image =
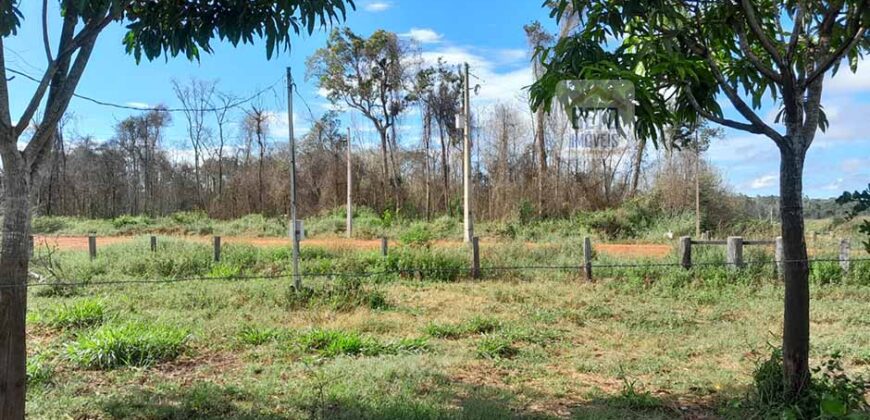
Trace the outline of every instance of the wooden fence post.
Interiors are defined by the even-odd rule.
[[[220,262],[221,258],[221,237],[219,236],[214,236],[213,240],[214,252],[214,261],[216,262]]]
[[[472,239],[472,266],[471,275],[473,279],[480,279],[481,275],[480,265],[479,248],[479,238],[475,236]]]
[[[851,245],[849,239],[842,239],[840,243],[839,256],[839,262],[844,274],[848,274],[850,267],[850,257]]]
[[[735,270],[740,269],[744,267],[743,256],[743,237],[728,237],[727,242],[727,262],[732,269]]]
[[[591,282],[593,280],[592,269],[592,255],[591,240],[588,236],[584,238],[583,254],[584,256],[584,272],[586,280]]]
[[[90,259],[93,260],[96,258],[97,254],[97,249],[96,236],[95,234],[91,234],[88,238],[88,246]]]
[[[784,255],[783,240],[781,236],[778,236],[775,241],[775,269],[777,276],[780,280],[784,279],[784,274],[785,266]]]
[[[692,268],[692,240],[690,236],[684,236],[680,238],[680,245],[681,265],[684,269],[688,270]]]
[[[382,237],[381,240],[381,253],[383,257],[387,257],[388,255],[388,241],[386,237]]]
[[[157,237],[155,236],[151,236],[150,239],[150,248],[152,252],[156,252],[157,250]]]

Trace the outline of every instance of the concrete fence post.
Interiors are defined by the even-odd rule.
[[[214,252],[214,261],[216,262],[220,262],[221,258],[221,237],[219,236],[214,236],[213,240]]]
[[[778,279],[784,279],[785,265],[784,257],[783,238],[780,236],[775,239],[775,269]]]
[[[156,252],[157,250],[157,237],[155,236],[151,236],[150,239],[150,248],[152,252]]]
[[[583,254],[584,258],[584,271],[585,277],[587,281],[593,281],[592,266],[592,253],[591,240],[588,236],[584,238]]]
[[[90,259],[93,260],[96,258],[97,254],[97,250],[96,235],[91,233],[88,237],[88,246]]]
[[[727,242],[727,262],[730,268],[734,270],[742,269],[744,267],[743,254],[743,248],[744,242],[743,237],[728,237]]]
[[[840,241],[839,256],[839,263],[845,275],[849,273],[850,267],[850,257],[851,245],[849,239],[843,239]]]
[[[481,277],[480,263],[479,246],[479,238],[475,236],[472,239],[471,246],[472,244],[472,266],[471,275],[473,279],[480,279]]]
[[[688,270],[692,268],[692,240],[690,236],[682,236],[679,243],[680,247],[681,265],[684,269]]]
[[[381,241],[381,253],[383,257],[387,257],[388,255],[388,247],[389,247],[387,238],[382,236]]]

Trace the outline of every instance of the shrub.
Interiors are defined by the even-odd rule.
[[[411,225],[412,226],[400,235],[400,241],[404,244],[416,248],[428,248],[430,247],[433,236],[427,224],[422,222],[418,222]]]
[[[444,252],[440,250],[427,250],[401,249],[390,254],[387,258],[380,261],[383,271],[399,273],[403,277],[415,277],[421,280],[427,280],[449,282],[455,281],[466,272],[464,259],[455,254]]]
[[[50,234],[59,232],[67,227],[66,219],[61,217],[45,216],[33,218],[32,225],[32,231],[36,234]]]
[[[774,349],[768,359],[758,364],[753,374],[754,384],[752,399],[761,411],[773,415],[777,415],[783,418],[843,418],[860,413],[865,413],[870,409],[863,395],[870,390],[870,384],[861,377],[851,378],[843,371],[840,353],[835,353],[820,366],[814,368],[809,388],[803,398],[797,401],[791,402],[785,400],[782,372],[783,363],[781,349]]]
[[[512,358],[519,354],[519,349],[513,345],[512,341],[504,337],[496,336],[486,336],[478,343],[477,354],[479,358],[493,359]]]
[[[106,317],[104,305],[101,300],[93,299],[82,299],[69,304],[64,304],[57,308],[49,310],[42,318],[44,324],[57,329],[65,329],[89,327],[102,324]]]
[[[82,367],[92,369],[112,369],[125,366],[147,367],[160,362],[173,360],[182,353],[189,338],[188,332],[165,325],[137,323],[128,323],[121,325],[105,325],[89,333],[80,336],[66,348],[67,356],[72,362]]]

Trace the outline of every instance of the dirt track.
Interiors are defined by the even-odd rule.
[[[604,244],[600,243],[592,245],[597,251],[611,256],[639,258],[645,257],[656,258],[665,258],[672,250],[671,245],[661,244]],[[371,250],[380,249],[380,240],[371,240],[336,238],[317,238],[303,240],[302,247],[320,247],[332,249],[348,249]],[[35,236],[35,243],[39,246],[50,246],[62,250],[88,250],[88,238],[84,236]],[[222,237],[222,244],[248,244],[261,247],[272,247],[289,246],[289,239],[273,237],[264,238],[260,237]],[[130,242],[135,238],[126,236],[115,236],[113,237],[98,237],[98,245],[100,246]],[[183,236],[178,238],[195,242],[210,243],[212,238],[208,236]],[[441,247],[459,247],[462,243],[451,241],[437,241],[434,246]],[[481,241],[484,247],[495,242]],[[528,246],[537,246],[533,242]]]

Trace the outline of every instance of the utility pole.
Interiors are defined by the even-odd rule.
[[[347,193],[346,226],[346,234],[348,239],[352,238],[353,224],[352,185],[353,187],[352,174],[351,143],[351,130],[349,126],[347,129],[347,146],[346,150],[347,156],[346,158],[347,162]]]
[[[470,71],[469,64],[465,62],[464,67],[464,124],[463,157],[464,211],[464,242],[469,244],[474,236],[472,214],[472,208],[471,195],[472,191],[471,180],[471,130],[470,77]]]
[[[288,122],[291,165],[290,163],[290,181],[291,187],[290,196],[290,233],[292,240],[293,273],[294,287],[298,293],[301,289],[301,279],[299,275],[299,238],[301,232],[297,232],[297,203],[296,180],[296,158],[293,113],[293,80],[291,68],[287,66]]]
[[[700,140],[698,126],[695,130],[696,164],[695,183],[696,231],[696,237],[701,237],[701,210],[700,195],[701,157]]]

